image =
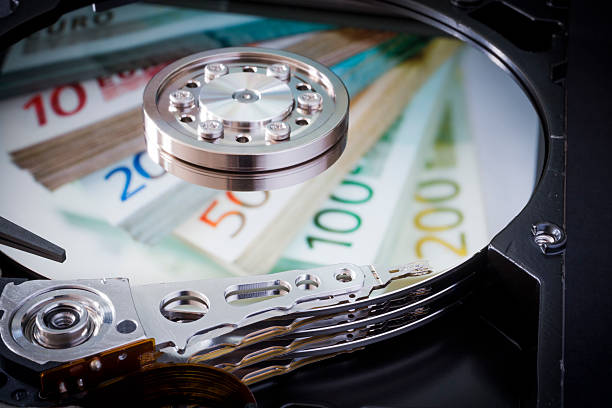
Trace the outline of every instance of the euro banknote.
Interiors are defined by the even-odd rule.
[[[233,46],[328,28],[329,25],[297,21],[265,18],[229,13],[214,12],[146,4],[131,4],[123,7],[96,13],[90,8],[82,8],[62,16],[57,22],[19,42],[9,49],[3,63],[0,81],[0,99],[100,76],[106,76],[147,66],[155,65],[203,50]]]
[[[478,163],[476,156],[475,144],[466,120],[467,115],[463,89],[462,75],[457,59],[447,67],[449,77],[439,94],[429,96],[436,99],[438,106],[430,113],[429,126],[425,125],[422,114],[408,108],[395,129],[394,142],[383,139],[376,146],[391,152],[374,156],[383,161],[386,172],[373,173],[369,168],[377,168],[376,162],[367,156],[376,152],[372,150],[342,182],[303,230],[296,236],[272,271],[309,268],[325,264],[345,262],[374,263],[389,265],[400,264],[415,260],[426,260],[435,272],[441,272],[459,264],[483,248],[490,239],[487,229]],[[401,148],[421,138],[421,146],[410,154],[400,153]],[[411,160],[413,166],[407,173],[405,160]],[[420,134],[409,127],[419,123]],[[392,148],[385,148],[385,143],[391,143]],[[396,289],[398,284],[392,284],[389,289]],[[412,283],[409,279],[402,284]]]
[[[6,131],[5,146],[18,166],[29,171],[37,181],[52,190],[110,165],[130,155],[145,150],[141,109],[142,92],[149,79],[163,67],[163,63],[78,82],[64,85],[41,92],[0,102],[0,115]],[[283,46],[317,60],[334,65],[345,59],[344,70],[349,70],[352,65],[350,58],[369,49],[375,49],[368,54],[370,59],[383,53],[388,63],[401,56],[402,52],[414,52],[413,48],[423,44],[423,39],[411,36],[405,37],[368,30],[338,29],[291,36],[269,42],[266,46]],[[361,78],[361,86],[385,67],[378,67],[376,71],[366,69],[370,78]],[[360,60],[359,68],[364,67],[364,61]]]
[[[189,184],[166,172],[150,160],[144,152],[140,151],[86,176],[57,190],[54,198],[60,207],[67,211],[106,220],[111,224],[125,229],[136,240],[150,244],[155,244],[184,221],[214,194],[213,190]],[[341,70],[341,76],[350,92],[356,94],[368,84],[394,65],[419,51],[426,42],[418,37],[395,37],[376,46],[351,56],[331,68]],[[281,192],[265,193],[274,195],[274,201],[279,207],[298,189],[289,189]],[[231,194],[227,200],[233,198],[235,202],[241,194]],[[232,265],[227,265],[227,269],[232,269]],[[286,194],[282,200],[280,194]]]
[[[227,268],[245,274],[255,274],[268,272],[298,229],[305,223],[333,188],[355,164],[377,141],[395,121],[412,97],[426,81],[456,50],[457,42],[437,39],[428,46],[424,53],[401,64],[381,76],[354,99],[350,108],[349,139],[343,156],[325,172],[315,178],[297,186],[268,192],[239,193],[227,192],[221,193],[205,204],[201,209],[175,230],[177,236],[201,250]]]

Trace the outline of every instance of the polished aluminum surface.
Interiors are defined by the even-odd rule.
[[[125,279],[102,279],[96,280],[57,281],[29,281],[17,285],[10,283],[4,289],[0,297],[0,308],[3,312],[0,318],[0,337],[9,350],[34,362],[42,364],[51,361],[65,362],[81,358],[112,348],[145,338],[132,298],[129,282]],[[127,332],[118,329],[118,325],[125,321],[137,322],[134,330]]]
[[[284,119],[293,109],[293,98],[291,90],[287,84],[276,78],[257,73],[243,72],[236,72],[222,77],[202,85],[199,98],[201,120],[214,119],[223,122],[225,126],[237,128],[246,127],[258,127],[266,124],[274,120]]]
[[[158,284],[130,287],[126,280],[118,279],[71,281],[35,281],[7,285],[0,296],[0,334],[3,342],[15,354],[40,364],[50,361],[66,362],[104,352],[141,338],[154,338],[159,353],[156,361],[205,363],[227,370],[250,384],[338,354],[360,349],[367,345],[417,328],[453,309],[471,290],[475,272],[461,268],[434,275],[426,262],[413,263],[389,267],[369,265],[340,264],[305,270],[295,270],[269,275]],[[391,292],[383,292],[392,281],[421,277],[419,281]],[[101,370],[105,368],[90,366],[91,370]]]
[[[126,280],[119,279],[68,281],[30,281],[18,285],[8,284],[0,296],[0,310],[4,311],[0,324],[1,339],[14,353],[38,363],[50,361],[69,361],[105,351],[145,337],[154,338],[165,359],[172,361],[183,361],[219,344],[216,340],[238,329],[276,318],[315,316],[332,317],[336,314],[388,300],[390,295],[370,298],[372,293],[397,279],[431,273],[426,264],[414,263],[402,268],[376,268],[370,265],[364,266],[341,264],[301,271],[297,270],[270,275],[148,285],[131,288]],[[63,343],[54,342],[52,347],[40,343],[32,328],[42,324],[47,330],[63,330]],[[79,319],[65,315],[68,309],[85,319],[90,314],[89,332],[82,331]],[[131,321],[132,331],[122,330],[123,321]],[[49,323],[55,316],[51,311],[64,313],[59,320]],[[406,295],[417,288],[412,287],[396,293]],[[364,318],[370,314],[357,314]]]
[[[168,171],[192,183],[220,189],[243,190],[260,190],[281,188],[301,182],[322,172],[335,162],[346,145],[349,100],[347,91],[339,78],[323,65],[303,57],[283,51],[243,47],[203,52],[177,61],[163,69],[151,79],[144,92],[143,105],[147,150],[150,157]],[[222,133],[209,127],[211,119],[223,125]],[[268,127],[273,122],[284,123],[275,125],[279,133]]]

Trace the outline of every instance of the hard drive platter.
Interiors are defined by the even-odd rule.
[[[475,314],[536,362],[538,373],[555,359],[559,346],[547,343],[541,327],[557,324],[558,298],[538,296],[540,263],[558,263],[566,241],[561,204],[563,155],[555,111],[560,108],[558,79],[534,82],[542,74],[526,55],[536,52],[555,60],[558,41],[522,43],[519,37],[487,27],[498,14],[520,20],[514,9],[464,2],[426,9],[417,4],[404,10],[407,16],[455,35],[457,40],[418,25],[400,29],[388,15],[372,17],[372,22],[389,21],[388,27],[364,28],[362,19],[318,18],[287,19],[286,14],[214,11],[143,3],[108,9],[77,8],[6,49],[0,80],[2,190],[14,192],[0,202],[3,221],[3,276],[16,276],[16,271],[49,280],[5,281],[0,299],[0,333],[6,383],[1,389],[3,401],[17,405],[108,404],[110,395],[132,391],[124,403],[253,406],[256,398],[262,406],[282,406],[270,390],[320,367],[382,355],[385,343],[400,353],[402,339],[416,343],[458,324],[465,309]],[[522,401],[542,401],[555,376],[520,383]],[[50,247],[29,231],[66,250],[66,261],[57,263],[39,249]],[[454,31],[441,16],[474,21],[469,30]],[[377,392],[378,404],[398,404],[398,400]],[[361,401],[344,401],[351,406],[367,406]],[[322,403],[335,404],[329,391]],[[226,381],[235,388],[218,389]]]

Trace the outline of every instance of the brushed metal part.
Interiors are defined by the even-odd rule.
[[[270,139],[276,141],[280,141],[288,139],[290,135],[291,129],[289,125],[284,122],[280,121],[276,121],[270,123],[266,125],[266,136]]]
[[[116,328],[117,324],[125,320],[140,321],[133,303],[129,282],[125,279],[101,279],[99,280],[53,281],[29,281],[16,285],[11,283],[5,287],[0,297],[0,309],[4,312],[0,318],[0,337],[9,350],[36,363],[43,364],[50,361],[67,362],[145,338],[141,324],[131,333],[121,333]],[[44,318],[45,314],[62,303],[70,305],[77,304],[88,311],[91,333],[83,340],[75,326],[68,325],[62,328],[59,324],[54,327],[47,327],[44,334],[35,334],[33,330],[37,324],[37,318]],[[42,335],[53,344],[53,348],[40,344]],[[58,341],[70,340],[60,349]],[[41,322],[43,328],[48,323]]]
[[[406,302],[393,305],[385,305],[381,304],[376,313],[369,313],[365,310],[357,310],[349,315],[358,315],[351,319],[346,317],[313,328],[308,324],[302,326],[295,330],[279,336],[242,347],[226,348],[223,352],[213,351],[192,357],[192,362],[204,362],[215,365],[220,364],[233,364],[242,365],[239,361],[247,354],[256,355],[266,352],[268,357],[291,354],[299,351],[304,352],[312,348],[326,346],[337,346],[333,352],[352,349],[354,342],[380,332],[380,328],[394,321],[401,319],[413,321],[426,316],[431,312],[442,309],[457,301],[460,294],[470,289],[468,284],[474,276],[468,276],[460,281],[421,299],[406,299]],[[292,344],[291,347],[278,346],[285,343]],[[295,345],[294,340],[300,341]]]
[[[272,121],[285,118],[292,111],[294,102],[291,90],[286,83],[278,79],[263,74],[246,72],[236,72],[224,76],[202,85],[199,98],[199,103],[201,120],[214,119],[223,122],[226,127],[241,128],[260,127]]]
[[[270,275],[148,285],[133,287],[134,298],[140,321],[148,336],[155,338],[157,343],[168,346],[166,353],[171,360],[181,361],[208,344],[212,344],[214,338],[255,322],[317,307],[329,306],[343,302],[350,303],[369,294],[372,288],[372,281],[367,270],[352,264],[341,264],[309,270],[309,273],[317,276],[321,284],[308,290],[300,290],[295,286],[296,270]],[[160,312],[160,301],[163,306],[168,298],[175,298],[186,292],[183,298],[206,303],[208,311],[197,320],[177,322],[171,321]],[[239,305],[232,304],[233,300],[262,298],[272,297],[255,303]],[[353,279],[343,282],[336,279],[334,275],[347,271],[353,275]]]
[[[224,130],[222,122],[215,120],[205,120],[198,124],[198,133],[201,138],[208,139],[217,139],[223,136]]]
[[[182,111],[195,107],[195,98],[193,94],[189,91],[185,90],[178,90],[173,92],[169,95],[170,109]]]
[[[205,362],[212,355],[218,356],[232,352],[237,347],[243,347],[264,340],[279,336],[288,337],[302,337],[316,334],[318,329],[334,331],[333,326],[354,319],[361,319],[405,306],[408,307],[413,303],[439,293],[445,292],[447,288],[452,288],[449,292],[456,292],[458,287],[465,287],[466,283],[459,286],[454,283],[470,280],[473,272],[460,268],[437,274],[409,286],[382,294],[375,294],[352,303],[347,303],[301,311],[295,311],[287,316],[288,320],[267,320],[200,343],[200,345],[192,344],[192,350],[201,349],[200,356]],[[367,265],[377,285],[372,288],[383,288],[393,280],[411,276],[422,276],[427,269],[425,264],[412,263],[404,266],[398,266],[387,267]],[[386,274],[384,270],[389,271],[390,275]],[[303,273],[308,273],[308,271],[297,271]],[[401,270],[403,274],[397,274]]]
[[[301,182],[322,172],[335,162],[344,149],[348,127],[349,98],[346,89],[339,78],[326,67],[312,60],[284,51],[243,47],[208,51],[181,59],[167,66],[153,77],[145,89],[143,99],[145,137],[149,156],[168,171],[190,182],[214,188],[248,191],[281,188]],[[266,127],[272,122],[284,122],[291,137],[285,134],[278,136]],[[223,123],[223,134],[208,132],[205,122],[213,120]]]
[[[226,65],[221,63],[212,63],[204,66],[204,77],[207,82],[220,77],[228,73],[228,69]]]
[[[46,348],[66,348],[73,347],[82,343],[88,339],[96,328],[96,322],[94,317],[90,315],[87,308],[82,303],[71,300],[55,300],[46,305],[35,315],[32,329],[31,336],[37,343]]]
[[[352,342],[329,345],[321,345],[318,347],[306,350],[300,350],[281,356],[277,359],[264,360],[264,364],[242,367],[237,367],[231,371],[246,384],[249,386],[270,378],[276,376],[288,373],[300,367],[311,364],[342,354],[364,349],[367,345],[381,341],[405,333],[423,326],[436,319],[446,314],[458,306],[462,302],[456,301],[423,317],[400,324],[393,327],[386,331],[373,335],[366,335]]]
[[[4,311],[0,324],[0,336],[9,349],[18,355],[40,364],[50,361],[69,361],[99,353],[138,339],[154,338],[160,353],[159,361],[213,363],[241,376],[263,369],[261,365],[272,367],[278,359],[293,361],[300,365],[328,356],[361,348],[366,345],[419,327],[455,306],[469,292],[474,272],[459,269],[432,276],[405,288],[382,294],[376,294],[394,280],[433,274],[425,262],[389,267],[366,265],[341,264],[306,270],[298,270],[269,275],[138,286],[131,288],[126,280],[117,279],[73,281],[32,281],[17,285],[9,284],[0,296],[0,309]],[[52,349],[45,347],[31,334],[30,327],[38,325],[67,330],[69,342],[55,342]],[[95,317],[91,332],[80,329],[78,325],[89,314]],[[119,330],[127,320],[135,330]]]
[[[291,75],[291,70],[288,64],[281,63],[276,63],[278,64],[273,64],[267,67],[266,74],[274,77],[280,80],[284,81],[288,81]]]
[[[297,102],[299,107],[306,111],[311,112],[311,111],[320,110],[322,106],[323,99],[319,93],[313,92],[304,92],[298,96]]]
[[[159,157],[159,163],[169,172],[189,182],[217,189],[235,191],[266,190],[271,190],[280,188],[307,180],[321,173],[334,163],[341,155],[347,141],[346,135],[340,141],[324,154],[300,165],[276,171],[262,171],[251,173],[233,173],[218,171],[202,166],[198,166],[191,163],[174,158],[164,151],[159,150],[156,145],[147,144],[147,151],[150,156]]]

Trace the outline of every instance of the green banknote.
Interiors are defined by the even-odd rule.
[[[486,245],[487,235],[474,146],[466,124],[462,91],[461,73],[455,58],[440,69],[421,90],[398,121],[337,188],[304,229],[295,238],[272,271],[299,269],[340,262],[395,264],[426,258],[435,271],[442,271],[469,257]]]

